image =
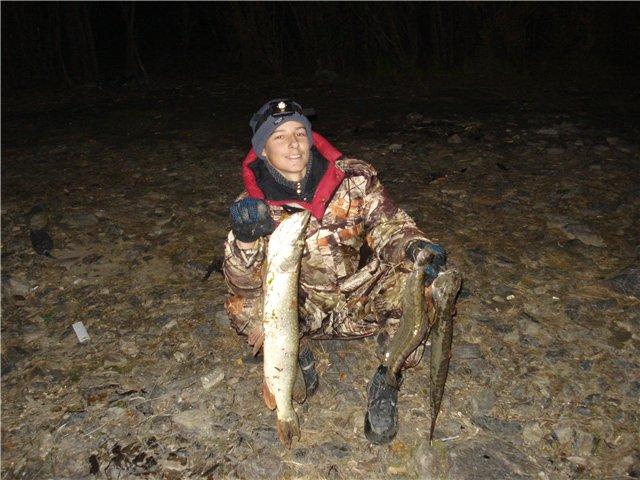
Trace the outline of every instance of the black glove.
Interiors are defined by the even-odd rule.
[[[269,208],[265,202],[261,200],[250,198],[246,198],[233,203],[230,208],[230,213],[232,229],[235,238],[242,242],[250,243],[255,241],[260,237],[270,234],[275,230],[275,222],[271,216]]]
[[[431,260],[424,266],[425,276],[425,285],[429,286],[437,276],[444,268],[446,264],[446,252],[442,246],[422,240],[419,240],[409,243],[405,250],[406,255],[409,260],[414,261],[421,250],[426,250],[430,252],[432,256]]]

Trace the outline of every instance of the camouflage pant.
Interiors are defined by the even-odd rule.
[[[402,305],[403,291],[411,267],[405,263],[393,266],[372,262],[358,273],[359,277],[356,281],[350,280],[341,284],[339,292],[324,292],[301,285],[299,292],[299,302],[300,330],[301,336],[313,339],[346,339],[363,338],[377,333],[380,345],[376,353],[381,362],[385,349],[385,345],[396,332],[402,315]],[[239,334],[246,335],[252,330],[261,326],[262,316],[262,297],[249,298],[236,295],[231,295],[224,304],[233,327]],[[424,351],[424,344],[417,348],[404,363],[403,369],[410,368],[418,364]],[[427,305],[432,306],[430,291],[425,291],[428,299]]]

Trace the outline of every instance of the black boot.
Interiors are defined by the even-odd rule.
[[[312,396],[316,391],[319,384],[319,378],[315,368],[314,358],[312,352],[309,348],[303,348],[299,355],[299,362],[302,369],[304,379],[306,387],[307,397]]]
[[[389,443],[396,435],[399,427],[397,406],[398,390],[388,385],[385,379],[387,367],[379,366],[370,383],[368,391],[368,406],[365,420],[364,429],[366,438],[371,442],[377,444],[382,444]],[[401,382],[401,375],[398,373],[398,386]]]

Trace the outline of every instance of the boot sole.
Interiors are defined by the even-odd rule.
[[[380,445],[390,443],[394,439],[398,432],[399,426],[397,419],[394,422],[394,427],[390,430],[386,432],[382,433],[378,433],[372,430],[371,425],[369,420],[369,416],[368,411],[365,416],[364,429],[365,437],[372,443]]]

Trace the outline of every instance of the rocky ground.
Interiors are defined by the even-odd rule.
[[[249,145],[248,117],[262,102],[283,90],[237,83],[203,82],[128,92],[91,91],[46,98],[3,99],[2,140],[2,479],[85,478],[422,478],[477,479],[638,478],[640,474],[640,246],[640,96],[592,92],[556,92],[555,98],[493,93],[472,88],[370,88],[363,85],[290,86],[286,91],[318,111],[314,126],[344,152],[371,162],[396,200],[432,238],[447,247],[451,264],[465,275],[455,322],[453,359],[433,446],[429,446],[428,362],[408,372],[400,396],[400,432],[389,446],[373,446],[362,434],[367,384],[376,367],[374,340],[313,342],[321,384],[317,394],[298,409],[303,437],[286,451],[277,440],[274,414],[266,409],[260,394],[261,365],[230,327],[222,306],[226,290],[219,271],[202,281],[209,265],[219,261],[228,226],[228,205],[239,191],[239,163]],[[34,227],[46,230],[54,240],[53,259],[34,252],[28,233]],[[81,344],[71,326],[81,320],[91,340]]]

